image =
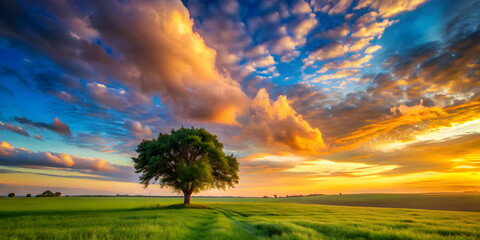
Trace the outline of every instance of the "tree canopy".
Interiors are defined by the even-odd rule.
[[[239,178],[237,173],[239,169],[239,164],[236,158],[232,155],[226,155],[223,151],[223,144],[218,141],[217,136],[213,135],[203,128],[198,129],[194,128],[182,128],[178,130],[172,129],[171,133],[160,133],[156,139],[148,140],[144,140],[138,145],[136,150],[138,156],[132,158],[135,164],[136,173],[141,173],[140,182],[146,187],[150,184],[158,181],[161,187],[169,187],[176,192],[182,192],[185,197],[184,204],[190,204],[191,193],[197,193],[203,190],[215,188],[224,190],[228,187],[234,187],[238,182]]]
[[[41,194],[35,196],[37,197],[55,197],[55,195],[52,191],[48,190],[44,192]]]

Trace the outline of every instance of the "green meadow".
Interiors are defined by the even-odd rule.
[[[0,239],[433,239],[480,239],[480,214],[479,209],[480,195],[391,195],[352,195],[307,197],[270,199],[254,198],[192,198],[192,206],[186,208],[179,204],[183,202],[183,198],[111,197],[72,197],[50,198],[0,198]],[[430,200],[430,206],[451,210],[433,210],[419,209]],[[402,208],[407,202],[417,200],[417,206],[410,202],[409,208]],[[450,211],[456,207],[462,209],[471,211]],[[365,207],[340,205],[353,205],[370,204]]]

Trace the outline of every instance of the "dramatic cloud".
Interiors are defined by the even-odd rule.
[[[4,1],[2,9],[8,12],[3,14],[2,27],[2,36],[30,45],[73,73],[85,75],[94,68],[91,64],[97,64],[96,70],[103,70],[105,74],[111,74],[147,93],[159,91],[164,102],[175,105],[175,112],[182,117],[228,123],[234,123],[237,105],[241,105],[245,97],[234,81],[229,80],[215,69],[215,51],[207,47],[201,37],[191,30],[193,23],[189,18],[188,11],[178,2],[138,2],[122,6],[114,1],[91,4],[93,14],[87,19],[103,40],[117,51],[122,52],[122,57],[112,59],[101,46],[70,34],[70,31],[61,26],[53,26],[44,23],[45,19],[39,20],[35,19],[16,3]],[[32,27],[28,30],[37,37],[30,38],[17,26],[24,23]],[[51,42],[55,48],[40,44],[42,42]],[[23,16],[24,22],[20,23],[15,16]],[[219,111],[224,118],[216,119]],[[135,34],[126,29],[138,29]],[[162,21],[155,21],[155,16],[160,17]],[[217,88],[210,88],[211,84],[215,84]],[[92,66],[90,69],[83,66]],[[137,36],[143,36],[140,40]]]
[[[269,96],[265,89],[261,89],[253,100],[253,106],[249,110],[249,114],[241,120],[246,124],[243,128],[243,138],[249,138],[250,135],[256,135],[265,144],[275,147],[288,146],[294,150],[302,152],[315,152],[321,150],[325,145],[323,141],[322,136],[319,130],[310,126],[289,104],[285,96],[279,96],[276,101],[270,100]]]
[[[237,83],[217,71],[215,65],[216,51],[206,46],[202,37],[192,30],[193,24],[188,12],[180,3],[159,1],[161,2],[144,2],[132,3],[126,8],[116,3],[112,2],[110,7],[97,6],[98,10],[95,15],[91,16],[92,25],[97,29],[101,37],[114,48],[124,54],[123,67],[130,72],[121,71],[120,78],[138,87],[147,94],[159,91],[163,102],[169,105],[175,106],[174,110],[177,115],[186,118],[230,124],[235,124],[235,116],[239,112],[245,97]],[[127,30],[126,25],[137,29],[135,34]],[[143,36],[143,40],[135,37],[139,35]],[[125,16],[120,19],[114,16]],[[212,90],[211,85],[217,86]],[[161,22],[154,19],[160,18]]]
[[[0,122],[0,129],[6,130],[17,133],[18,134],[28,137],[30,137],[29,133],[19,126],[18,125],[14,125],[7,123]]]
[[[16,27],[17,22],[11,21],[4,26],[7,37],[33,46],[57,62],[63,62],[74,58],[77,64],[92,67],[85,72],[94,68],[104,76],[112,75],[128,86],[138,89],[143,93],[108,87],[104,83],[92,82],[86,84],[87,96],[101,106],[123,111],[130,110],[132,106],[147,102],[146,95],[158,94],[161,101],[176,118],[187,121],[217,123],[248,128],[249,122],[243,122],[238,119],[246,119],[252,108],[267,107],[262,105],[258,106],[244,93],[240,84],[231,78],[228,73],[218,69],[216,51],[206,45],[203,37],[194,31],[193,22],[187,9],[179,2],[163,1],[151,2],[147,1],[120,3],[114,1],[90,4],[91,12],[89,17],[84,19],[104,44],[119,54],[109,55],[101,46],[73,34],[63,27],[48,29],[42,24],[37,24],[33,31],[48,42],[52,34],[61,35],[61,39],[52,39],[69,51],[64,52],[55,50],[23,37],[22,29]],[[17,117],[16,120],[23,124],[43,129],[47,129],[67,136],[71,135],[70,128],[56,117],[51,125]],[[263,50],[264,55],[255,57],[247,63],[245,69],[269,68],[267,73],[278,74],[271,66],[276,63],[273,57]],[[310,31],[317,21],[313,15],[308,15],[303,21],[291,23],[295,40],[300,40]],[[286,33],[285,27],[281,27],[284,37],[279,39],[274,45],[268,45],[273,53],[285,53],[292,50],[299,44]],[[150,135],[149,128],[141,127],[133,121],[124,125],[138,137]],[[12,11],[25,16],[30,25],[35,26],[35,19],[17,4],[9,2],[6,7]],[[319,138],[314,134],[302,134],[303,141],[315,141]],[[309,126],[308,121],[291,121],[301,129]],[[73,58],[70,52],[82,52],[86,52]],[[293,45],[289,48],[284,40],[289,38]],[[295,143],[288,146],[300,149],[299,144]],[[265,109],[258,112],[269,111],[273,109]],[[251,139],[259,137],[252,134]],[[136,29],[135,33],[128,29]],[[214,25],[220,22],[212,21]],[[281,138],[280,142],[287,141]]]
[[[359,129],[348,137],[338,140],[337,143],[342,144],[348,144],[348,146],[352,148],[373,139],[377,141],[380,136],[385,136],[391,134],[401,126],[417,124],[430,119],[439,117],[446,114],[443,109],[436,107],[424,107],[422,101],[419,105],[408,107],[404,105],[393,107],[389,110],[395,115],[399,112],[400,114],[398,117],[394,117],[384,121],[368,125]],[[401,135],[397,133],[396,136],[400,138]]]
[[[326,139],[332,138],[336,139],[343,144],[354,143],[353,147],[377,138],[376,142],[388,140],[389,142],[411,140],[415,135],[426,131],[443,127],[449,128],[456,124],[460,124],[477,119],[475,115],[477,113],[479,85],[475,74],[478,70],[478,55],[480,50],[477,43],[480,35],[478,31],[459,39],[449,42],[448,47],[437,49],[431,43],[419,46],[399,56],[394,54],[386,63],[387,69],[392,74],[378,74],[374,76],[364,76],[362,81],[369,81],[367,90],[348,94],[340,101],[332,99],[328,101],[319,102],[315,98],[307,103],[296,104],[294,97],[292,106],[316,127],[321,130]],[[342,68],[348,66],[352,67],[367,63],[368,58],[355,64],[349,64],[363,58],[357,56],[345,61],[336,61],[323,65],[319,73],[324,73],[332,69]],[[332,74],[317,78],[324,81],[337,77]],[[395,110],[395,114],[391,112],[391,108]],[[408,108],[411,114],[406,114]],[[335,127],[340,125],[342,128]]]
[[[104,85],[100,83],[88,83],[87,88],[92,99],[96,101],[98,104],[114,108],[119,110],[123,110],[132,106],[137,105],[144,104],[148,102],[148,98],[144,95],[140,93],[136,92],[131,93],[124,90],[120,89],[109,88]]]
[[[26,125],[40,129],[47,129],[58,134],[66,136],[72,136],[72,134],[68,125],[62,122],[58,118],[54,118],[53,122],[49,124],[41,122],[34,122],[31,120],[25,117],[15,117],[15,120],[22,124]]]

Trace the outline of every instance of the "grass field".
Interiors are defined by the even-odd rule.
[[[435,210],[475,211],[480,212],[480,194],[354,194],[350,195],[332,195],[292,198],[285,198],[277,199],[276,201],[285,203],[289,202],[294,203],[317,204],[354,206],[378,207],[401,208],[428,209]]]
[[[183,202],[182,198],[154,198],[114,197],[108,198],[80,197],[58,198],[28,198],[0,199],[0,239],[480,239],[480,212],[450,211],[369,207],[334,206],[313,204],[323,201],[333,201],[334,196],[276,199],[242,198],[194,198],[191,203],[198,204],[190,208],[184,208],[173,205]],[[375,201],[393,204],[392,197],[382,198],[377,195],[352,195],[350,200],[337,201],[338,205],[350,202]],[[443,198],[448,204],[453,199]],[[436,201],[442,201],[442,197],[437,196]]]

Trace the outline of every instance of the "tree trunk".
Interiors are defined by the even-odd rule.
[[[191,199],[191,193],[185,192],[184,195],[184,204],[189,205],[190,205]]]

